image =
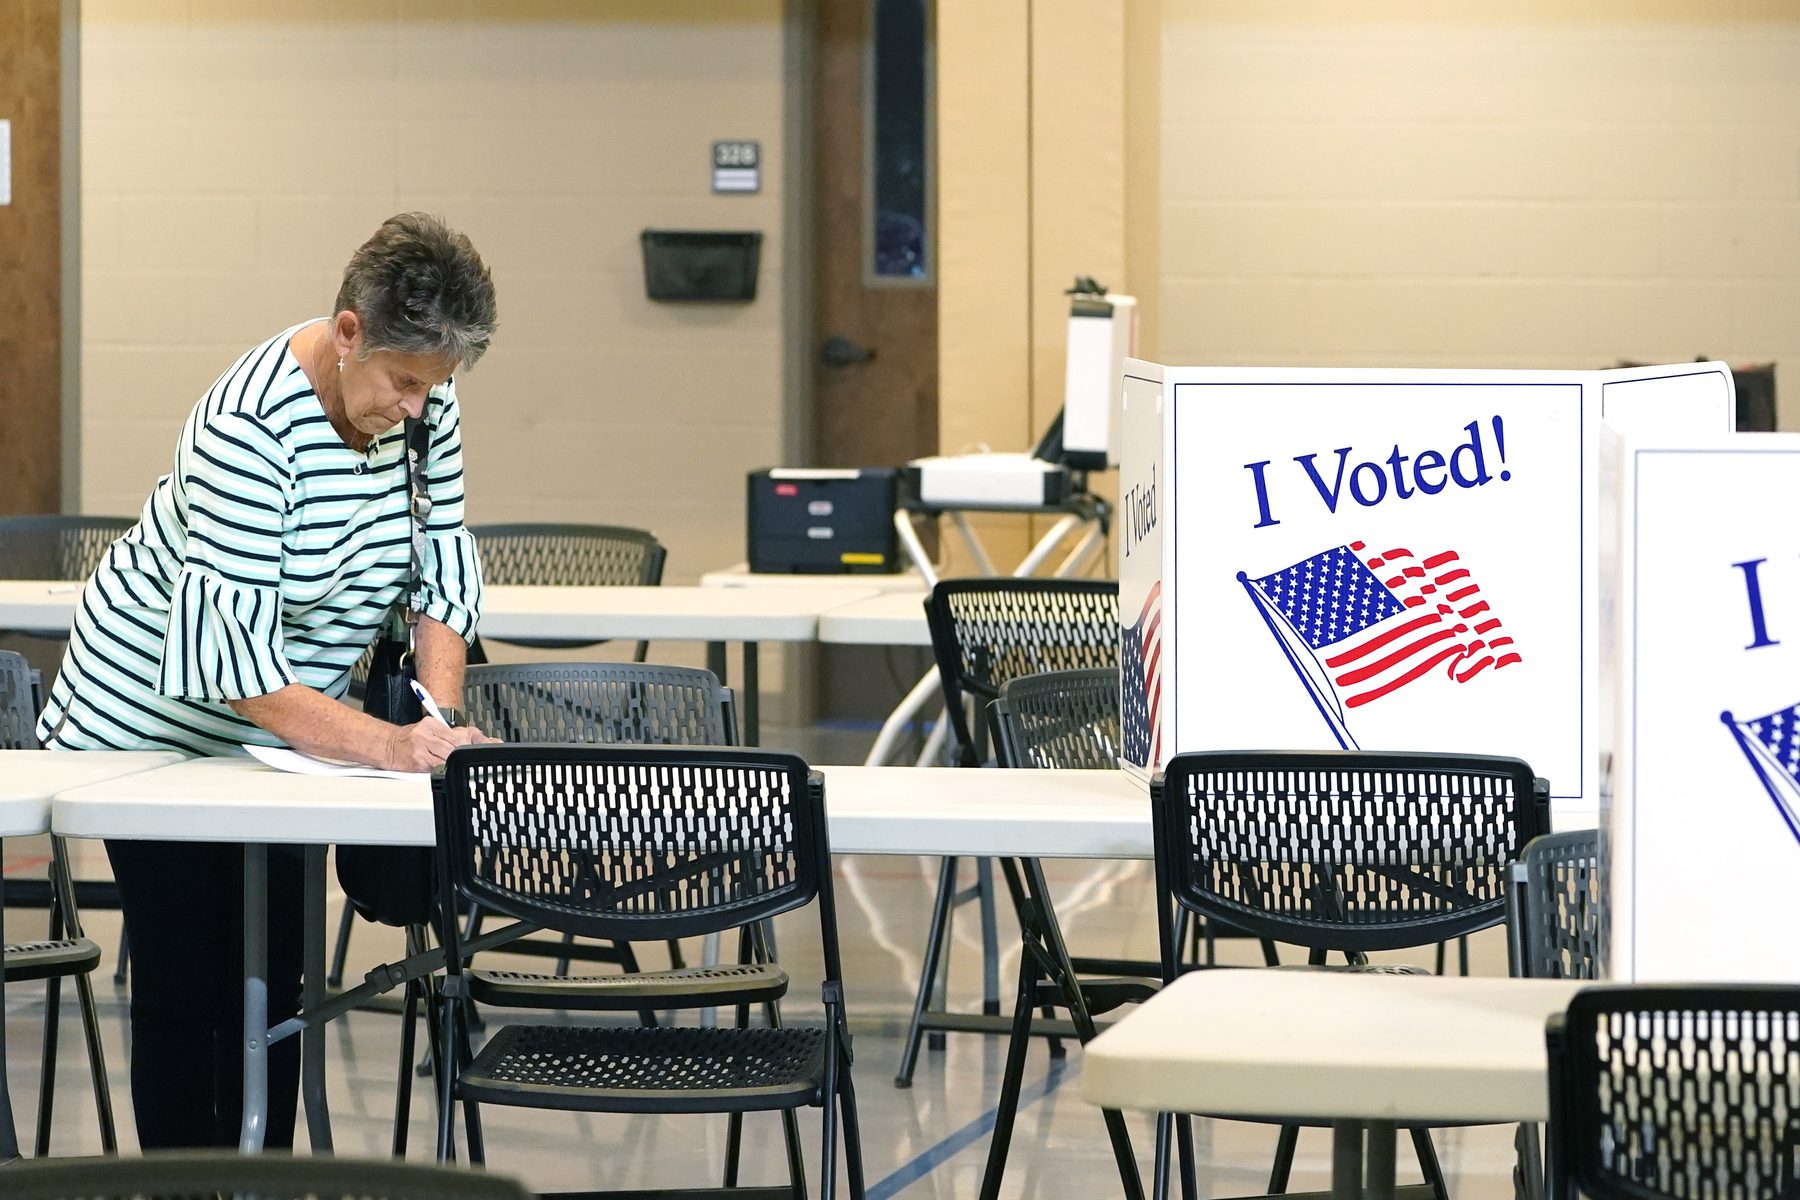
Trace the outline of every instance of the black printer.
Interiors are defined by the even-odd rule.
[[[747,520],[747,558],[750,571],[758,573],[895,573],[903,568],[897,560],[897,537],[893,520],[897,499],[898,471],[885,468],[830,469],[774,468],[751,472],[748,477]]]

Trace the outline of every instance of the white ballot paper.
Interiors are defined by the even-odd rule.
[[[244,744],[244,750],[266,765],[285,772],[321,776],[351,776],[405,779],[419,779],[428,777],[430,772],[405,772],[382,769],[361,764],[321,758],[286,748]]]

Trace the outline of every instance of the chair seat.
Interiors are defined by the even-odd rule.
[[[826,1057],[826,1032],[810,1028],[607,1028],[511,1025],[499,1030],[458,1078],[457,1095],[476,1102],[583,1111],[685,1113],[780,1110],[822,1103]]]
[[[84,938],[8,943],[4,948],[4,981],[10,983],[68,976],[85,973],[95,968],[101,960],[101,949],[94,941]]]
[[[619,1011],[653,1008],[708,1007],[739,1003],[758,1003],[780,998],[788,990],[788,975],[774,964],[730,964],[659,971],[588,976],[568,976],[506,971],[472,971],[467,974],[470,994],[477,1002],[504,1006]]]

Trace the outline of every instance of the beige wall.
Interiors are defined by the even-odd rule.
[[[1486,0],[1436,8],[1439,20],[1416,20],[1416,4],[1164,0],[1160,353],[1167,362],[1591,367],[1625,358],[1672,361],[1702,355],[1788,364],[1786,423],[1800,421],[1800,6],[1768,0],[1593,0],[1580,4]]]
[[[83,0],[82,16],[83,299],[81,509],[136,513],[156,476],[170,466],[180,420],[206,386],[246,347],[328,307],[348,253],[394,210],[435,210],[469,233],[494,271],[502,321],[492,352],[463,382],[471,521],[578,520],[648,526],[669,545],[672,583],[742,557],[743,472],[782,457],[782,6],[779,0],[444,0],[277,3],[272,0]],[[759,298],[747,306],[668,307],[644,300],[637,234],[646,226],[764,230]],[[765,164],[760,196],[710,196],[708,147],[714,138],[760,138]]]
[[[1077,274],[1091,275],[1119,292],[1136,286],[1127,275],[1127,13],[1144,6],[1072,0],[986,0],[976,4],[938,4],[937,42],[940,448],[951,454],[983,444],[1003,452],[1029,449],[1061,408],[1068,302],[1064,292]],[[995,517],[976,523],[1001,569],[1009,569],[1029,544],[1030,525],[1017,517]]]

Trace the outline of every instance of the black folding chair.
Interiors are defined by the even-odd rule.
[[[659,586],[666,558],[666,548],[648,531],[613,525],[566,523],[516,523],[469,526],[481,559],[484,583],[493,586]],[[509,638],[492,640],[536,648],[580,648],[603,644],[599,641]],[[648,641],[639,641],[634,661],[646,661]],[[478,640],[470,661],[486,661]]]
[[[1593,980],[1603,978],[1608,928],[1608,911],[1600,864],[1598,831],[1578,830],[1541,836],[1531,841],[1509,870],[1508,931],[1511,975],[1526,978]],[[1515,1171],[1516,1194],[1529,1200],[1545,1195],[1546,1182],[1538,1126],[1521,1123],[1516,1138],[1518,1161]]]
[[[806,1185],[795,1111],[808,1105],[823,1109],[821,1193],[835,1196],[840,1119],[851,1195],[860,1200],[863,1182],[821,777],[792,755],[754,750],[530,745],[458,747],[434,783],[440,870],[440,934],[446,946],[438,1158],[453,1158],[455,1106],[462,1102],[470,1159],[485,1161],[478,1106],[492,1104],[590,1112],[731,1114],[722,1188],[681,1195],[802,1196]],[[474,1053],[462,998],[532,1008],[634,1011],[643,1001],[633,990],[616,997],[594,989],[574,999],[547,991],[509,991],[469,969],[455,912],[464,901],[538,927],[627,943],[738,930],[743,982],[685,997],[688,1006],[737,1005],[737,1027],[505,1025]],[[774,1006],[788,979],[769,971],[761,922],[810,905],[817,909],[822,956],[823,1028],[786,1027]],[[790,1178],[785,1188],[738,1187],[743,1114],[773,1111],[782,1114]],[[767,1026],[749,1025],[752,1004],[764,1006]]]
[[[1800,986],[1601,986],[1581,990],[1548,1026],[1550,1197],[1565,1200],[1789,1200],[1800,1195]]]
[[[987,724],[979,713],[1012,678],[1052,671],[1119,667],[1118,584],[1103,581],[999,577],[939,581],[925,605],[958,765],[977,766],[987,758]],[[975,886],[957,892],[957,857],[942,860],[918,991],[895,1083],[910,1087],[922,1037],[929,1030],[956,1031],[1007,1034],[1012,1024],[1000,1015],[997,925],[991,860],[978,858]],[[938,998],[947,991],[952,911],[969,900],[978,901],[983,939],[983,1013],[949,1013]]]
[[[46,882],[49,888],[49,926],[45,939],[7,943],[4,948],[4,977],[6,985],[41,980],[46,984],[45,1015],[34,1153],[48,1155],[53,1115],[60,1022],[61,983],[66,977],[74,980],[88,1057],[101,1145],[108,1154],[116,1151],[116,1135],[91,974],[101,961],[101,947],[84,935],[72,888],[64,840],[53,835]],[[42,701],[35,674],[20,654],[0,650],[0,749],[38,749],[33,723]],[[8,897],[17,884],[8,884]]]
[[[710,671],[696,668],[601,662],[471,666],[464,680],[464,708],[471,722],[507,742],[553,742],[575,744],[730,745],[736,742],[730,694]],[[557,958],[553,976],[527,972],[493,973],[497,989],[551,990],[568,1002],[581,993],[599,988],[618,996],[628,981],[622,976],[569,976],[572,960],[616,963],[631,976],[629,984],[643,994],[643,1019],[652,1025],[667,973],[644,975],[631,944],[576,945],[572,934],[549,941],[524,936],[504,944],[505,953]],[[407,1147],[417,1012],[421,1001],[436,1012],[427,979],[409,981],[404,1001],[393,1154],[403,1158]],[[686,970],[678,941],[668,943],[675,993],[682,996],[696,987],[700,970]],[[332,975],[336,987],[347,952],[352,912],[347,905],[339,928]],[[408,956],[425,950],[430,932],[422,927],[408,930]],[[478,906],[470,906],[465,927],[465,940],[479,936],[483,917]]]
[[[982,1200],[998,1197],[1019,1102],[1029,1037],[1072,1033],[1084,1045],[1097,1034],[1093,1017],[1155,994],[1159,964],[1070,957],[1053,914],[1040,862],[1032,858],[1002,858],[1001,869],[1020,920],[1022,948],[1008,1050],[981,1192]],[[1000,766],[1048,769],[1117,769],[1120,749],[1119,672],[1114,668],[1026,675],[1006,682],[990,710]],[[1142,1197],[1143,1189],[1125,1123],[1118,1111],[1106,1110],[1103,1115],[1126,1197]],[[1048,1019],[1059,1006],[1071,1014],[1066,1022],[1037,1021],[1033,1014],[1041,1007]],[[1115,972],[1112,978],[1081,978],[1081,972]]]
[[[1507,870],[1522,848],[1548,824],[1549,786],[1518,759],[1470,755],[1336,752],[1223,752],[1178,754],[1152,782],[1152,800],[1164,982],[1183,972],[1174,915],[1179,909],[1245,929],[1256,936],[1305,947],[1314,966],[1324,966],[1328,952],[1343,952],[1352,968],[1412,972],[1406,967],[1369,967],[1367,953],[1428,945],[1497,925],[1505,916]],[[1179,1152],[1183,1196],[1196,1195],[1190,1116],[1182,1114],[1158,1119],[1156,1195],[1166,1194],[1171,1125]],[[1428,1190],[1441,1200],[1447,1194],[1427,1128],[1410,1129]],[[1286,1192],[1299,1124],[1284,1123],[1268,1192]]]
[[[0,1174],[0,1200],[216,1200],[221,1196],[255,1197],[259,1200],[530,1200],[530,1194],[515,1181],[499,1175],[459,1169],[329,1157],[297,1157],[281,1154],[244,1155],[225,1151],[156,1152],[139,1157],[62,1158],[9,1164]]]

